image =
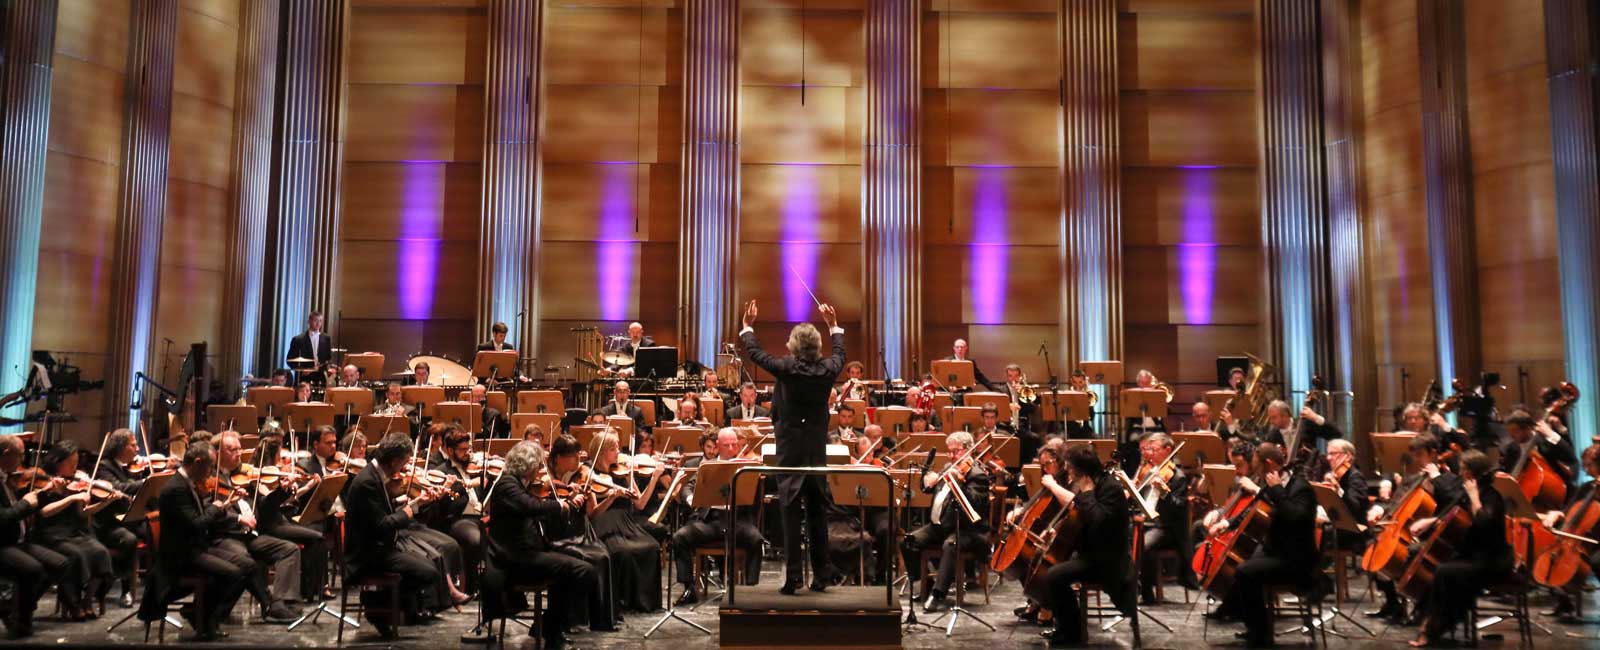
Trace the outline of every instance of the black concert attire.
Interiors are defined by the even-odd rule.
[[[473,488],[466,487],[466,482],[471,479],[493,480],[488,477],[478,474],[469,474],[466,467],[450,460],[440,453],[434,453],[429,460],[428,470],[436,470],[458,479],[450,489],[449,497],[438,502],[436,508],[430,508],[428,523],[435,531],[447,534],[460,547],[462,560],[462,591],[469,593],[476,592],[479,578],[479,568],[483,555],[481,519],[482,501],[486,491],[483,487]]]
[[[515,351],[515,347],[508,341],[497,345],[492,339],[479,343],[476,348],[477,351]]]
[[[688,591],[694,591],[692,563],[695,548],[712,543],[721,545],[726,536],[730,513],[723,507],[694,509],[685,523],[671,534],[671,543],[675,565],[676,579]],[[753,506],[739,506],[740,510],[734,535],[736,547],[745,553],[745,561],[742,571],[743,584],[754,585],[759,577],[763,537],[755,525],[750,510]],[[689,478],[680,490],[681,502],[692,506],[696,478]],[[693,457],[684,461],[683,470],[699,467],[705,460],[701,457]]]
[[[31,630],[33,613],[40,598],[53,581],[64,585],[77,585],[82,583],[81,564],[53,550],[27,540],[29,529],[28,519],[39,510],[22,500],[22,495],[7,481],[0,488],[0,568],[12,578],[17,595],[19,628],[10,630],[15,636],[26,636]]]
[[[606,545],[595,535],[594,530],[582,508],[573,508],[548,520],[541,526],[550,550],[582,561],[590,565],[596,573],[598,581],[587,600],[568,599],[569,624],[577,626],[588,625],[592,631],[614,631],[621,622],[622,615],[611,571],[611,557]],[[555,477],[560,481],[570,483],[571,474]]]
[[[112,554],[114,574],[121,580],[123,593],[128,593],[132,583],[137,545],[140,540],[149,538],[148,526],[143,522],[125,526],[117,516],[127,512],[128,506],[143,484],[144,479],[135,475],[126,467],[112,458],[103,458],[100,464],[96,478],[112,483],[113,488],[127,495],[129,500],[114,503],[95,513],[94,526],[97,538]]]
[[[161,535],[156,547],[156,566],[153,579],[148,579],[138,618],[147,623],[158,621],[165,615],[167,605],[188,593],[179,583],[180,578],[196,572],[207,576],[206,599],[210,606],[204,617],[206,625],[200,626],[194,611],[187,609],[182,613],[204,633],[213,631],[225,620],[244,591],[249,577],[257,568],[247,556],[243,567],[218,553],[217,544],[225,528],[237,523],[236,517],[216,505],[211,494],[202,495],[184,470],[179,470],[162,489],[158,499],[158,510],[161,514]]]
[[[1471,517],[1472,523],[1457,547],[1458,555],[1437,567],[1427,603],[1426,633],[1431,638],[1438,638],[1464,621],[1484,588],[1504,579],[1513,569],[1514,556],[1506,535],[1506,507],[1502,495],[1491,486],[1480,483],[1479,498],[1481,506],[1477,513],[1470,513],[1471,499],[1465,496],[1457,505]]]
[[[1153,602],[1155,598],[1155,584],[1158,577],[1159,552],[1169,550],[1176,552],[1180,558],[1178,578],[1180,584],[1188,588],[1198,588],[1188,558],[1192,558],[1193,550],[1190,539],[1190,509],[1188,501],[1191,478],[1180,469],[1175,469],[1172,478],[1167,483],[1169,491],[1158,498],[1154,505],[1158,516],[1156,522],[1144,522],[1141,553],[1139,565],[1141,593],[1146,600]],[[1136,475],[1136,484],[1146,479],[1143,475]]]
[[[635,359],[637,359],[638,351],[641,347],[655,347],[656,343],[652,338],[646,335],[641,337],[641,340],[637,342],[630,340],[628,344],[620,351],[625,352]],[[613,371],[618,371],[626,367],[607,364],[607,369]]]
[[[944,599],[954,581],[957,566],[955,548],[958,541],[955,537],[957,518],[967,516],[954,496],[948,480],[941,479],[931,486],[923,485],[923,492],[934,494],[929,523],[915,530],[902,541],[901,549],[908,565],[913,565],[909,572],[913,579],[920,581],[925,571],[920,560],[922,550],[938,547],[942,549],[937,575],[929,593],[936,601]],[[979,521],[964,520],[959,523],[961,552],[963,559],[974,562],[987,561],[989,523],[987,523],[991,478],[980,464],[974,463],[963,479],[958,481],[964,496],[980,517]]]
[[[629,402],[621,404],[613,400],[596,410],[595,414],[603,418],[618,415],[623,415],[633,420],[636,437],[646,431],[644,413],[642,408]]]
[[[1300,449],[1292,454],[1294,458],[1312,459],[1308,462],[1314,475],[1320,475],[1319,467],[1323,465],[1323,457],[1319,452],[1319,440],[1327,440],[1344,437],[1340,430],[1328,423],[1318,424],[1310,419],[1300,419],[1300,425],[1304,428],[1297,440]],[[1259,441],[1273,443],[1285,448],[1286,455],[1292,453],[1286,447],[1288,436],[1294,433],[1269,426],[1262,433]]]
[[[1271,645],[1273,637],[1272,622],[1265,598],[1264,589],[1269,586],[1287,586],[1298,590],[1312,586],[1319,574],[1320,552],[1315,544],[1317,503],[1311,485],[1297,472],[1293,472],[1287,484],[1279,486],[1264,486],[1257,496],[1273,508],[1268,531],[1262,552],[1239,566],[1231,594],[1239,607],[1238,611],[1246,627],[1246,642],[1251,645]],[[1230,528],[1238,526],[1248,512],[1230,521]]]
[[[317,342],[313,345],[311,332],[309,330],[292,338],[288,352],[285,359],[306,358],[315,360],[315,368],[320,369],[326,366],[332,362],[332,338],[326,331],[317,333]],[[319,372],[306,372],[301,374],[304,380],[319,384],[323,375]]]
[[[1366,525],[1366,514],[1369,507],[1369,488],[1364,475],[1360,468],[1351,464],[1337,482],[1343,504],[1359,525]],[[1366,541],[1366,535],[1334,527],[1334,532],[1329,538],[1333,548],[1340,550],[1354,551],[1362,548]]]
[[[970,358],[963,359],[959,359],[953,355],[945,356],[944,360],[949,361],[954,361],[963,360],[972,362],[975,383],[973,388],[968,390],[974,390],[980,386],[989,391],[994,392],[999,392],[983,373],[974,360]],[[959,389],[951,393],[960,393],[965,391]]]
[[[1051,566],[1027,585],[1025,591],[1033,600],[1051,608],[1055,624],[1054,639],[1082,642],[1086,635],[1084,618],[1074,584],[1086,583],[1098,586],[1126,617],[1135,614],[1135,582],[1131,573],[1129,529],[1129,504],[1122,484],[1109,473],[1102,473],[1094,482],[1093,489],[1075,493],[1073,501],[1081,527],[1079,548],[1071,559]],[[1066,472],[1057,474],[1057,481],[1067,487]]]
[[[228,510],[234,517],[221,527],[212,551],[240,567],[253,566],[246,587],[263,611],[279,600],[296,598],[300,592],[302,572],[301,550],[296,543],[264,533],[259,530],[260,511],[280,508],[288,496],[281,490],[258,500],[248,496],[235,502]],[[253,529],[242,523],[239,518],[246,515],[257,518],[257,528]],[[275,578],[270,591],[267,580],[267,566],[275,566]]]
[[[403,533],[416,521],[391,499],[385,485],[385,477],[376,460],[370,460],[368,465],[351,479],[343,498],[346,508],[346,533],[345,556],[350,581],[391,572],[400,575],[400,601],[405,612],[414,612],[425,606],[444,606],[435,602],[437,594],[436,585],[443,579],[435,561],[414,552],[403,541],[406,537]],[[401,623],[384,617],[376,620],[381,629]],[[373,620],[373,612],[366,616]]]
[[[94,536],[89,516],[84,515],[84,503],[75,503],[47,518],[41,513],[47,506],[71,495],[62,490],[48,490],[39,492],[39,512],[31,534],[34,543],[54,550],[65,555],[76,565],[75,572],[80,579],[74,583],[59,582],[59,596],[70,612],[90,604],[86,599],[97,600],[104,597],[114,577],[112,561],[108,549]]]
[[[745,420],[764,417],[771,418],[770,410],[757,404],[750,408],[746,408],[741,401],[726,409],[727,420]]]
[[[293,543],[301,547],[300,562],[301,567],[299,588],[300,600],[310,602],[327,588],[329,551],[323,533],[315,529],[295,523],[293,519],[303,508],[302,498],[296,494],[298,488],[292,490],[279,487],[262,497],[256,513],[257,528],[262,534]],[[285,590],[279,592],[280,596],[293,591]],[[327,521],[337,521],[330,517]],[[281,575],[278,580],[282,583]]]
[[[548,591],[550,601],[542,626],[545,648],[560,650],[565,644],[564,634],[570,623],[568,616],[572,609],[568,601],[588,602],[592,593],[600,589],[599,575],[589,563],[549,548],[542,530],[549,526],[559,526],[564,513],[560,501],[534,497],[520,477],[504,476],[493,489],[488,507],[491,519],[487,530],[487,556],[490,569],[484,576],[483,611],[486,621],[502,618],[525,606],[523,594],[506,592],[507,586],[547,580],[555,581]]]
[[[826,444],[829,421],[828,402],[834,379],[841,372],[846,359],[843,328],[831,328],[832,356],[806,360],[788,356],[780,358],[764,353],[751,327],[745,327],[740,334],[747,354],[755,364],[775,377],[776,383],[773,394],[774,423],[779,467],[822,467],[827,465]],[[831,501],[825,476],[817,475],[778,475],[777,483],[781,506],[786,567],[786,587],[799,587],[803,570],[801,551],[801,521],[803,504],[806,534],[811,542],[809,552],[814,584],[828,584],[826,510]]]
[[[1068,420],[1064,421],[1065,435],[1070,439],[1091,439],[1096,437],[1096,432],[1094,427],[1095,413],[1095,406],[1090,406],[1086,417],[1082,420]]]
[[[624,495],[616,498],[604,509],[589,513],[594,533],[605,546],[611,558],[611,576],[619,603],[623,610],[645,612],[661,609],[661,566],[659,542],[640,522],[634,511],[632,499]],[[629,486],[632,477],[610,474],[610,480],[620,486]]]
[[[1560,436],[1555,443],[1548,442],[1539,431],[1533,431],[1531,440],[1525,444],[1519,444],[1509,439],[1500,446],[1500,461],[1501,469],[1509,473],[1514,471],[1528,449],[1536,450],[1569,487],[1574,483],[1574,473],[1579,466],[1579,462],[1574,451],[1572,440],[1566,436]]]

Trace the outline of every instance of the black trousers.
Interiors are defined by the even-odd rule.
[[[792,477],[798,485],[798,490],[781,490],[783,545],[786,563],[785,585],[799,585],[803,583],[804,561],[802,557],[802,515],[804,518],[804,534],[809,543],[807,547],[813,582],[828,583],[831,576],[828,566],[828,539],[826,521],[826,510],[830,505],[825,482],[821,476]]]
[[[672,534],[671,541],[677,581],[690,589],[694,589],[692,564],[695,548],[712,543],[721,543],[725,538],[727,531],[720,516],[712,519],[697,519],[689,521]],[[740,521],[735,532],[735,544],[737,549],[744,551],[746,560],[742,570],[743,584],[754,585],[759,578],[763,537],[755,526],[747,521]]]
[[[291,596],[285,593],[273,594],[268,587],[266,572],[267,566],[275,566],[280,590],[288,589],[298,582],[300,569],[299,560],[300,551],[297,544],[268,535],[258,535],[245,539],[230,537],[219,540],[213,547],[212,552],[240,567],[250,566],[246,588],[264,610],[277,600]]]
[[[1275,586],[1301,587],[1310,583],[1317,568],[1315,564],[1262,554],[1246,561],[1238,568],[1236,581],[1232,588],[1238,607],[1238,613],[1246,626],[1247,644],[1270,644],[1273,639],[1273,624],[1265,600],[1265,588]]]
[[[449,523],[446,533],[459,545],[461,558],[462,589],[469,594],[477,591],[481,563],[483,558],[482,541],[482,527],[479,519],[475,517],[461,517]]]
[[[1509,556],[1501,559],[1466,559],[1447,561],[1437,567],[1427,602],[1426,632],[1431,637],[1441,636],[1466,619],[1471,608],[1485,587],[1506,577],[1512,569],[1512,560]]]
[[[418,554],[396,549],[371,566],[360,567],[350,578],[356,581],[367,576],[391,572],[399,574],[400,606],[403,612],[414,613],[421,609],[421,595],[431,590],[442,579],[434,561]],[[389,620],[387,614],[372,612],[365,615],[370,619],[376,618],[382,624],[397,625],[401,621]]]
[[[122,589],[126,592],[130,587],[134,569],[135,553],[141,534],[121,525],[100,527],[97,519],[96,537],[111,553],[114,576],[122,581]]]
[[[30,621],[39,599],[48,588],[53,578],[64,584],[68,582],[80,582],[79,566],[60,553],[36,544],[21,543],[0,547],[0,568],[15,581],[21,613],[24,619]]]
[[[64,555],[76,565],[77,579],[70,582],[63,580],[59,582],[59,597],[68,609],[85,607],[85,598],[98,598],[104,596],[113,577],[113,567],[109,551],[95,538],[86,534],[77,535],[63,539],[41,540],[40,543]]]
[[[556,552],[541,552],[530,558],[517,557],[513,558],[499,557],[494,558],[495,575],[485,580],[485,594],[491,597],[504,597],[502,579],[514,584],[552,579],[555,583],[548,591],[550,601],[545,614],[542,636],[547,643],[558,645],[569,625],[568,616],[571,609],[569,600],[587,602],[593,592],[599,589],[599,575],[591,564]]]
[[[908,564],[913,566],[910,571],[912,580],[921,581],[925,568],[920,560],[922,550],[940,546],[942,551],[936,577],[931,589],[932,594],[942,598],[948,593],[956,574],[956,539],[954,526],[930,523],[914,531],[902,541],[901,548]],[[960,546],[962,559],[972,562],[987,561],[985,552],[987,544],[986,531],[975,525],[962,524]]]
[[[207,628],[214,630],[226,619],[246,589],[252,575],[258,572],[258,565],[246,555],[241,563],[229,552],[222,552],[216,545],[195,557],[192,566],[208,577],[206,598],[211,606],[206,614]],[[169,586],[168,602],[174,599],[170,591],[177,585]]]
[[[310,528],[285,522],[263,532],[272,537],[294,543],[300,547],[300,579],[298,599],[308,601],[324,589],[327,583],[329,552],[322,533]],[[296,595],[279,593],[279,597],[296,597]]]
[[[1074,583],[1094,586],[1103,574],[1105,568],[1080,555],[1065,562],[1055,564],[1037,576],[1025,591],[1033,600],[1051,608],[1056,633],[1081,642],[1086,641],[1086,628],[1084,612],[1079,601],[1078,590],[1073,588]],[[1128,587],[1124,577],[1121,585],[1097,585],[1110,594],[1125,594]],[[1133,609],[1130,605],[1124,611],[1124,615],[1130,615]],[[1126,575],[1126,563],[1119,575]],[[1121,597],[1113,600],[1126,600]]]

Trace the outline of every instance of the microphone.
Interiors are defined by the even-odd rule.
[[[927,457],[923,466],[925,470],[930,467],[937,453],[937,447],[930,447],[928,451]]]

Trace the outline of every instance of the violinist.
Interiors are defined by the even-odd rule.
[[[478,569],[482,556],[481,518],[484,478],[483,472],[468,472],[472,457],[472,434],[452,424],[446,424],[439,450],[430,458],[428,469],[453,478],[446,497],[439,505],[437,516],[431,518],[430,523],[435,530],[448,534],[460,546],[463,557],[463,590],[468,593],[477,591]]]
[[[37,520],[32,535],[33,542],[62,553],[77,565],[81,581],[70,583],[62,581],[59,594],[65,618],[76,621],[98,618],[95,603],[104,599],[114,576],[109,550],[93,535],[90,520],[98,512],[127,496],[114,492],[108,497],[96,498],[78,474],[79,455],[77,444],[67,439],[51,447],[42,460],[42,466],[52,477],[61,479],[54,487],[40,493]]]
[[[740,385],[738,396],[739,402],[727,410],[727,417],[731,420],[745,420],[770,417],[770,411],[766,408],[759,405],[757,401],[757,391],[755,385],[749,381]]]
[[[253,496],[237,500],[226,510],[234,515],[230,524],[221,528],[214,552],[241,568],[251,567],[247,589],[261,608],[262,619],[268,622],[291,622],[300,615],[287,604],[291,600],[303,600],[300,596],[302,555],[297,543],[259,532],[258,512],[262,507],[275,508],[281,505],[282,499],[271,495],[264,501]],[[253,468],[243,464],[239,434],[230,430],[218,434],[214,440],[217,450],[216,461],[220,480],[253,490],[255,486],[250,480]],[[266,575],[268,566],[275,566],[275,577],[269,592]]]
[[[12,638],[30,637],[32,630],[32,615],[39,599],[52,582],[68,585],[81,583],[80,563],[44,546],[28,540],[29,518],[38,511],[41,493],[60,489],[60,479],[45,479],[41,489],[34,486],[35,470],[21,470],[24,453],[22,438],[12,435],[0,435],[0,473],[7,479],[0,489],[0,568],[13,579],[18,611],[6,619]],[[22,477],[23,485],[13,482],[13,476]]]
[[[633,473],[618,474],[619,442],[613,430],[607,430],[595,435],[589,447],[590,457],[593,461],[589,477],[576,482],[591,487],[591,498],[587,506],[587,512],[595,534],[605,546],[611,558],[611,572],[621,608],[628,611],[647,612],[659,609],[661,597],[660,546],[656,538],[639,523],[642,518],[636,515],[643,495],[633,488]],[[604,490],[592,489],[602,485],[606,486]]]
[[[1123,485],[1105,469],[1091,446],[1079,445],[1066,450],[1066,484],[1057,475],[1041,475],[1042,489],[1050,491],[1060,504],[1074,508],[1085,533],[1084,538],[1072,559],[1055,564],[1038,576],[1024,589],[1032,599],[1051,608],[1054,629],[1043,634],[1053,646],[1082,644],[1085,640],[1085,623],[1073,584],[1097,584],[1124,616],[1134,616],[1136,612],[1130,569],[1128,530],[1128,500]]]
[[[1458,555],[1436,567],[1433,583],[1426,604],[1422,631],[1409,643],[1413,647],[1425,647],[1439,644],[1445,634],[1459,625],[1466,618],[1484,587],[1504,579],[1511,571],[1515,559],[1506,535],[1506,506],[1501,495],[1490,484],[1493,473],[1488,457],[1475,450],[1468,450],[1461,457],[1461,487],[1466,497],[1458,506],[1466,509],[1472,523],[1457,546]]]
[[[297,544],[301,547],[301,574],[299,591],[304,603],[316,599],[328,600],[335,596],[327,588],[327,573],[328,550],[323,533],[296,523],[290,518],[303,509],[306,498],[318,488],[322,480],[320,475],[308,475],[293,467],[291,463],[281,462],[272,468],[282,474],[277,480],[262,484],[260,502],[255,506],[258,531],[265,535]],[[260,440],[260,455],[263,460],[280,458],[282,443],[281,434],[267,433]]]
[[[494,570],[484,578],[484,615],[487,620],[506,617],[510,612],[501,611],[515,595],[499,593],[506,583],[521,583],[550,580],[555,584],[549,589],[550,601],[541,629],[544,647],[550,650],[562,650],[567,647],[566,633],[570,624],[571,601],[586,602],[599,587],[599,576],[590,564],[551,549],[542,531],[558,525],[561,518],[582,508],[587,495],[575,492],[565,498],[539,498],[531,492],[545,466],[545,451],[535,443],[523,440],[507,454],[505,469],[490,491],[488,510],[491,520],[487,532],[487,555]]]
[[[725,507],[715,506],[695,510],[684,524],[671,535],[671,546],[674,557],[676,578],[685,589],[674,605],[678,607],[690,605],[698,601],[697,587],[693,581],[692,561],[695,549],[709,543],[719,543],[726,538],[726,528],[730,519]],[[736,546],[744,552],[746,560],[742,575],[746,584],[754,584],[759,575],[763,537],[753,523],[753,518],[745,516],[737,519],[737,527],[734,532]],[[698,458],[691,458],[684,463],[684,470],[698,468],[705,462],[721,460],[730,461],[738,459],[743,444],[737,429],[725,427],[717,432],[714,439],[714,453]],[[687,505],[692,504],[695,484],[691,477],[679,493],[680,503]]]
[[[1600,479],[1600,446],[1591,445],[1582,453],[1582,466],[1591,479],[1570,493],[1567,509],[1555,510],[1540,514],[1540,518],[1546,527],[1556,528],[1568,514],[1568,510],[1577,505],[1579,509],[1574,517],[1581,519],[1585,510],[1600,507],[1593,502],[1599,481],[1592,479]],[[1575,598],[1581,595],[1583,581],[1575,581],[1570,590],[1554,590],[1556,604],[1553,610],[1543,613],[1564,623],[1581,623],[1575,605]],[[1592,575],[1600,575],[1600,549],[1591,549],[1585,560]],[[1587,536],[1596,532],[1591,530],[1575,530],[1575,534]]]
[[[347,537],[344,550],[350,580],[360,580],[368,576],[383,573],[397,573],[400,577],[399,591],[402,608],[410,620],[420,618],[418,613],[424,605],[440,606],[444,604],[428,602],[433,586],[442,579],[442,571],[424,555],[409,551],[401,533],[413,523],[418,510],[443,495],[434,491],[423,491],[417,498],[398,504],[390,495],[390,485],[402,480],[398,474],[406,470],[413,447],[408,434],[394,432],[382,440],[372,461],[351,480],[345,496]],[[382,607],[376,593],[362,591],[364,605],[370,597],[375,606],[366,616],[382,636],[393,639],[398,621],[377,609]]]
[[[1434,512],[1440,515],[1466,499],[1460,477],[1452,473],[1447,465],[1440,460],[1440,440],[1430,433],[1418,433],[1409,444],[1408,451],[1409,465],[1419,470],[1403,480],[1398,490],[1393,491],[1395,501],[1377,504],[1368,510],[1368,521],[1379,522],[1398,504],[1398,500],[1414,489],[1429,489],[1435,504]],[[1421,610],[1416,611],[1417,617],[1408,617],[1405,604],[1398,594],[1393,581],[1382,575],[1373,574],[1375,588],[1384,595],[1384,604],[1377,610],[1363,612],[1367,615],[1396,622],[1415,624],[1420,619]],[[1408,524],[1412,537],[1421,537],[1436,522],[1436,517],[1419,518]]]
[[[348,431],[339,441],[338,446],[340,451],[336,451],[336,460],[339,455],[343,455],[347,471],[354,473],[363,468],[366,462],[366,454],[369,443],[368,439],[364,432],[357,426]]]
[[[1256,496],[1272,507],[1270,525],[1260,554],[1238,566],[1236,580],[1225,600],[1235,601],[1239,616],[1247,627],[1243,637],[1250,646],[1273,646],[1273,625],[1264,599],[1266,587],[1282,585],[1298,589],[1311,588],[1322,589],[1319,558],[1320,552],[1315,545],[1315,526],[1316,500],[1310,485],[1299,472],[1285,468],[1285,452],[1274,443],[1264,443],[1256,449],[1256,464],[1264,477]],[[1213,536],[1240,526],[1245,514],[1233,519],[1218,521],[1209,528]],[[1241,484],[1248,486],[1255,482],[1249,478],[1241,478]]]
[[[588,600],[568,600],[569,623],[576,626],[587,625],[593,631],[614,631],[622,624],[622,617],[611,573],[611,556],[606,546],[595,534],[587,516],[587,507],[593,495],[576,489],[571,485],[582,465],[580,458],[581,446],[571,435],[561,434],[553,440],[548,453],[548,471],[540,473],[541,483],[552,480],[567,487],[566,492],[552,491],[555,499],[565,499],[574,506],[543,523],[543,536],[550,550],[584,562],[590,566],[599,578]]]
[[[208,442],[196,442],[186,447],[182,466],[163,488],[158,498],[158,510],[162,515],[162,537],[156,548],[156,567],[146,589],[139,613],[140,620],[147,622],[159,621],[165,614],[167,604],[182,597],[178,581],[181,576],[197,571],[209,577],[206,589],[209,612],[196,612],[192,604],[184,607],[180,613],[195,627],[199,641],[214,640],[220,636],[219,625],[226,619],[246,587],[248,576],[256,569],[252,561],[242,567],[219,553],[216,544],[224,528],[236,520],[228,509],[243,496],[243,491],[223,488],[227,496],[217,501],[214,452]]]
[[[1146,486],[1147,495],[1156,497],[1155,508],[1159,516],[1156,522],[1142,522],[1144,530],[1140,560],[1140,577],[1141,597],[1145,605],[1156,605],[1155,584],[1158,579],[1158,553],[1163,550],[1174,550],[1181,557],[1190,557],[1193,552],[1188,538],[1189,518],[1188,497],[1191,478],[1177,467],[1176,459],[1172,457],[1174,445],[1170,436],[1161,432],[1151,432],[1140,444],[1142,461],[1134,480],[1135,485]],[[1187,589],[1199,589],[1189,563],[1180,562],[1178,582]]]
[[[1572,441],[1555,430],[1548,421],[1537,421],[1525,410],[1517,409],[1512,411],[1505,423],[1505,430],[1509,439],[1501,446],[1500,463],[1502,471],[1512,472],[1519,465],[1519,461],[1531,451],[1537,451],[1560,477],[1563,483],[1570,487],[1574,479],[1573,470],[1578,464]]]
[[[1329,439],[1324,459],[1328,469],[1320,482],[1333,488],[1349,512],[1357,518],[1362,525],[1370,525],[1368,518],[1368,486],[1362,471],[1354,465],[1356,447],[1348,439]],[[1366,535],[1334,527],[1334,534],[1326,538],[1333,549],[1344,551],[1359,551],[1366,543]],[[1318,525],[1329,523],[1326,513],[1319,508]]]
[[[338,439],[339,435],[337,430],[333,427],[328,425],[322,425],[315,428],[312,433],[312,447],[309,455],[296,461],[296,466],[307,474],[324,476],[334,470],[330,468],[336,464],[336,456],[339,451]]]
[[[435,562],[439,578],[432,586],[434,591],[431,601],[436,611],[467,602],[471,598],[458,586],[466,581],[462,548],[451,535],[431,528],[428,524],[442,515],[442,504],[454,483],[451,477],[426,471],[427,459],[418,457],[408,461],[409,470],[397,478],[392,475],[388,487],[397,505],[412,502],[420,494],[429,496],[425,502],[413,509],[414,516],[399,531],[400,545]],[[434,422],[427,427],[426,436],[429,440],[442,440],[453,424]],[[413,450],[420,452],[420,447]]]
[[[97,539],[112,552],[114,572],[121,583],[120,602],[123,607],[131,607],[133,603],[131,590],[138,541],[149,538],[148,527],[143,521],[133,525],[123,524],[117,516],[126,512],[129,501],[123,500],[112,504],[95,515],[94,524]],[[137,494],[144,481],[131,470],[131,465],[138,456],[139,450],[134,434],[129,429],[119,428],[108,435],[104,456],[100,462],[97,478],[109,482],[117,491],[130,496]]]
[[[973,447],[974,439],[970,433],[958,431],[946,436],[946,446],[952,461],[967,460],[959,465],[953,464],[941,471],[924,470],[922,484],[924,492],[934,494],[929,523],[910,533],[901,544],[902,555],[914,565],[909,571],[914,581],[921,582],[925,569],[919,559],[923,549],[938,547],[943,548],[936,579],[928,592],[924,604],[924,611],[938,611],[948,606],[947,594],[955,578],[957,554],[954,549],[959,542],[963,556],[974,561],[982,561],[980,555],[988,550],[987,538],[989,526],[987,520],[990,477],[984,463],[974,462],[966,452]],[[961,540],[955,539],[956,518],[967,516],[952,493],[952,483],[959,486],[967,500],[979,515],[979,520],[960,522]]]

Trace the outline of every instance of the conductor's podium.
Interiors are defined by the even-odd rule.
[[[720,609],[720,646],[726,648],[814,647],[819,648],[901,648],[901,612],[898,591],[880,586],[835,586],[821,594],[804,589],[791,597],[779,593],[780,580],[767,584],[735,587]]]

